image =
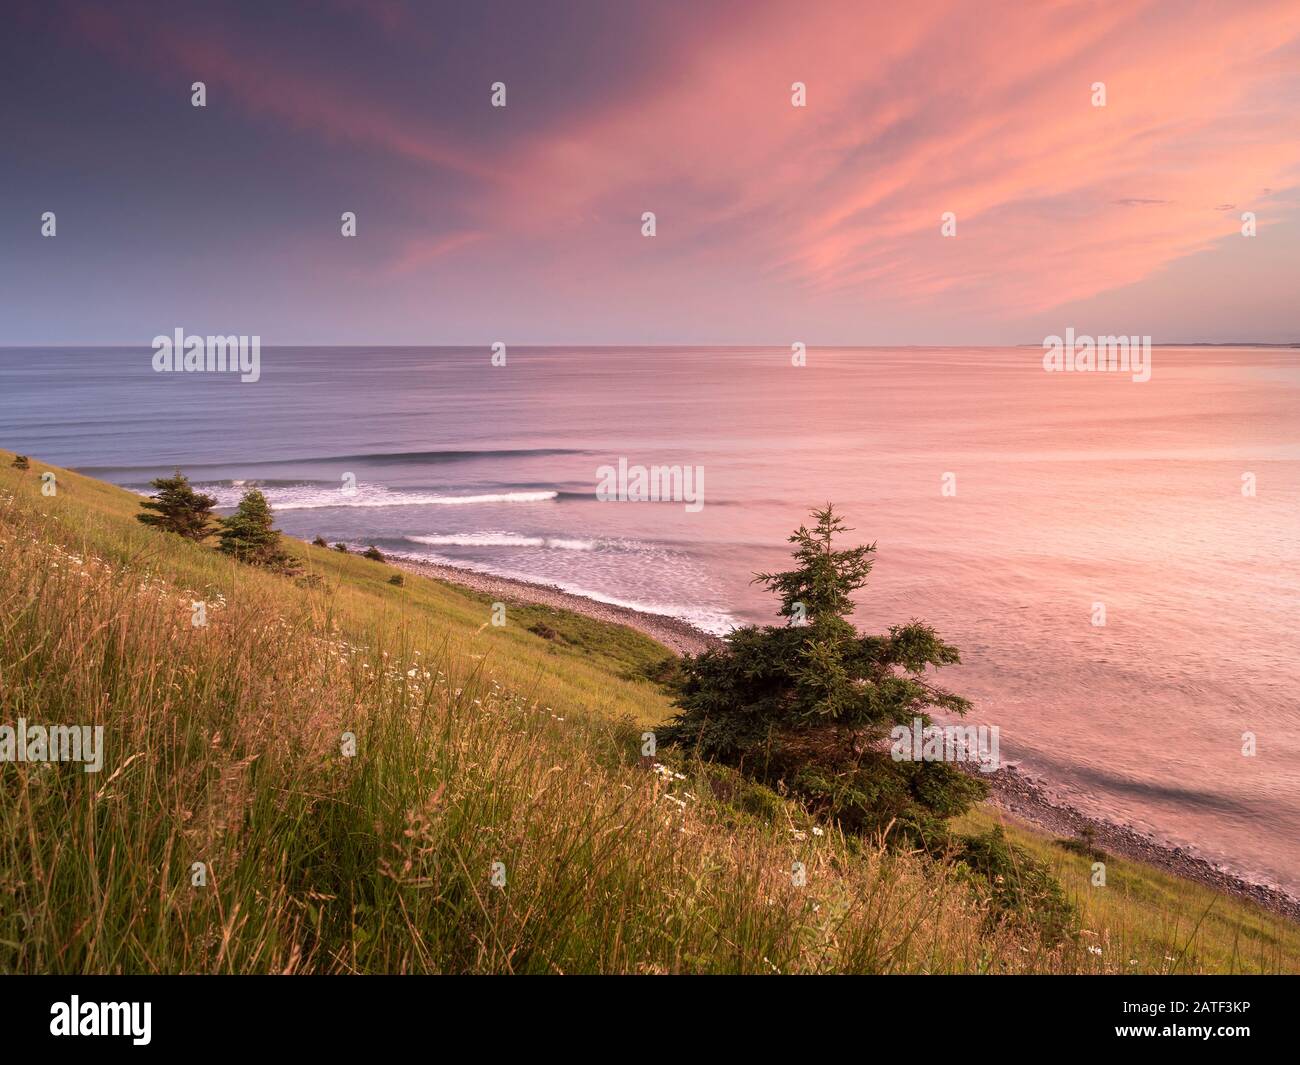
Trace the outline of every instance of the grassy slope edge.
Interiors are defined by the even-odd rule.
[[[494,628],[485,596],[410,574],[396,587],[386,565],[285,540],[318,581],[306,585],[253,569],[135,522],[139,499],[127,491],[35,461],[26,473],[9,468],[13,453],[0,452],[0,721],[105,725],[107,756],[98,775],[73,765],[0,764],[0,972],[1079,972],[1300,971],[1300,928],[1247,903],[1120,858],[1108,861],[1106,888],[1089,886],[1089,862],[1014,824],[1011,838],[1049,860],[1083,915],[1080,940],[1049,950],[1013,928],[984,929],[982,905],[949,869],[823,832],[790,803],[738,803],[711,773],[655,775],[636,766],[641,730],[669,713],[663,697],[639,672],[665,652],[639,633],[548,608],[509,605],[507,626]],[[208,625],[191,625],[191,602],[208,603]],[[41,473],[56,473],[57,495],[41,495]],[[341,755],[342,733],[356,734],[356,756]],[[806,866],[806,886],[791,884],[793,862]],[[195,863],[204,863],[206,886],[194,886]],[[544,620],[550,639],[529,631]]]

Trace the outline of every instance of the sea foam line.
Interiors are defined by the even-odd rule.
[[[412,491],[393,490],[379,485],[361,484],[350,495],[341,488],[314,486],[295,488],[268,487],[262,490],[273,509],[279,511],[341,507],[377,508],[403,506],[456,506],[498,503],[527,504],[554,501],[559,493],[554,490],[520,490],[454,495]],[[242,484],[194,486],[216,497],[220,507],[235,507],[246,488]]]
[[[681,605],[653,603],[621,599],[563,580],[531,574],[430,553],[425,554],[390,552],[393,557],[403,557],[418,562],[424,562],[552,588],[594,601],[643,613],[674,618],[684,621],[701,630],[716,635],[725,635],[743,624],[734,615],[722,610],[710,610]]]
[[[474,533],[430,535],[406,535],[404,540],[431,546],[453,546],[468,547],[491,546],[514,547],[543,547],[562,550],[591,551],[597,547],[597,541],[589,540],[534,536],[505,532],[478,532]]]

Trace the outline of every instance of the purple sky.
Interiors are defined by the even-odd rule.
[[[1052,332],[1151,334],[1157,340],[1300,341],[1300,5],[1290,2],[1007,4],[481,2],[432,4],[344,1],[318,4],[9,3],[0,48],[0,344],[141,344],[170,331],[260,334],[264,343],[537,344],[542,343],[970,344],[1035,343]],[[358,236],[340,236],[341,212],[357,212]],[[57,213],[57,237],[41,237],[42,212]],[[206,82],[207,107],[191,107],[192,82]],[[1257,236],[1242,237],[1242,212],[1256,213]],[[506,108],[490,106],[495,81],[506,83]],[[955,213],[957,236],[940,236],[941,215]],[[657,235],[641,235],[644,211],[656,212]],[[805,83],[807,107],[791,106],[793,83]],[[1106,84],[1106,106],[1094,106],[1092,84]]]

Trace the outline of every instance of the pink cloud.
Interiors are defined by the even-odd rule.
[[[483,239],[484,233],[472,231],[462,231],[446,234],[414,237],[405,241],[396,257],[387,265],[388,276],[400,276],[414,272],[467,246]]]
[[[524,129],[490,161],[367,86],[312,70],[218,31],[184,34],[100,10],[82,16],[82,33],[122,55],[160,55],[171,72],[202,72],[257,119],[376,153],[379,174],[393,162],[474,179],[457,201],[458,223],[393,241],[388,273],[408,276],[477,242],[508,241],[536,252],[530,266],[552,280],[582,267],[629,281],[634,271],[659,271],[697,289],[735,263],[770,283],[832,305],[861,300],[1028,314],[1137,282],[1236,233],[1239,210],[1295,211],[1273,193],[1300,185],[1300,71],[1287,59],[1300,39],[1300,8],[1291,0],[1223,3],[1119,0],[1082,4],[859,3],[811,5],[756,4],[726,32],[679,33],[663,79],[618,86],[545,131]],[[665,255],[650,264],[628,253],[626,240],[645,209],[658,212]],[[387,32],[402,32],[409,9],[393,4],[373,15]],[[793,81],[807,83],[808,107],[789,106]],[[957,215],[957,238],[940,237],[940,214]],[[404,174],[390,180],[418,201],[421,185]],[[1107,107],[1091,106],[1092,82],[1106,83]],[[653,287],[662,279],[636,274],[636,283]]]
[[[1268,102],[1295,98],[1300,72],[1271,60],[1278,48],[1300,35],[1300,9],[1293,4],[1124,3],[1043,6],[919,3],[874,14],[859,4],[773,9],[736,34],[697,42],[692,74],[530,148],[515,170],[529,176],[496,215],[526,229],[581,225],[617,203],[630,219],[651,206],[678,232],[725,233],[744,256],[813,294],[928,301],[943,293],[982,307],[1039,310],[1137,280],[1235,233],[1237,223],[1212,210],[1218,203],[1261,204],[1261,189],[1293,187],[1300,179],[1300,109]],[[808,109],[790,107],[789,85],[797,79],[808,83]],[[958,238],[940,243],[940,215],[957,214]],[[1128,198],[1164,200],[1160,210],[1136,211],[1116,201]],[[1106,82],[1107,107],[1091,106],[1092,82]],[[710,255],[707,236],[697,254]]]

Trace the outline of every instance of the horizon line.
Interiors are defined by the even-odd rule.
[[[504,343],[507,348],[536,349],[599,349],[610,348],[636,350],[723,349],[753,349],[788,350],[794,342],[780,343],[737,342],[723,343],[678,342],[670,343],[606,342],[571,343],[562,341],[538,342],[492,340],[464,343],[282,342],[261,345],[268,349],[298,348],[337,349],[364,347],[379,349],[401,349],[410,348],[435,350],[484,348],[490,350],[494,343]],[[830,350],[873,350],[928,349],[951,350],[1025,348],[1042,348],[1045,341],[1034,341],[998,344],[984,343],[959,344],[911,343],[880,344],[811,343],[800,341],[807,349]],[[1151,347],[1257,348],[1300,349],[1300,341],[1212,340],[1189,341],[1151,341]],[[64,343],[1,343],[0,351],[19,350],[47,350],[73,348],[152,350],[152,343],[92,342],[81,341]]]

